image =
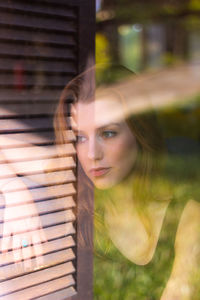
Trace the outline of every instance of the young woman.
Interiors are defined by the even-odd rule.
[[[91,71],[89,71],[70,82],[64,91],[59,104],[55,120],[55,124],[58,143],[66,143],[65,130],[72,127],[77,137],[76,142],[78,157],[84,172],[83,186],[87,181],[93,183],[99,189],[106,190],[105,217],[105,222],[110,238],[119,251],[130,261],[134,263],[135,276],[132,280],[133,291],[139,283],[141,289],[145,290],[144,298],[136,299],[153,299],[170,300],[195,299],[198,292],[198,284],[195,279],[199,272],[200,248],[200,206],[198,196],[192,194],[179,198],[179,179],[173,177],[173,171],[169,177],[170,171],[165,168],[166,157],[164,152],[162,139],[156,124],[156,120],[152,113],[140,114],[128,113],[129,109],[123,96],[123,91],[109,88],[105,88],[97,92],[95,101],[88,75]],[[142,280],[141,276],[145,273],[150,275],[146,283],[148,288],[141,284]],[[158,284],[156,292],[151,290],[151,283],[157,280]],[[71,121],[66,123],[66,114],[71,111]],[[167,252],[163,253],[163,242],[166,243]],[[66,105],[69,99],[73,99],[73,105]]]

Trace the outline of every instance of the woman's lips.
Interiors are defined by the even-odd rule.
[[[110,167],[108,168],[94,168],[90,170],[90,174],[94,177],[99,177],[104,175],[108,173],[111,168]]]

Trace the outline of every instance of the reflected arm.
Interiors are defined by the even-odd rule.
[[[9,151],[1,147],[0,152],[0,162],[1,160],[0,169],[0,190],[2,195],[0,204],[4,206],[3,213],[3,222],[2,235],[0,247],[1,251],[6,253],[9,249],[13,249],[13,260],[15,263],[24,259],[24,267],[30,267],[31,265],[30,257],[36,256],[36,262],[41,265],[42,261],[42,249],[41,242],[47,241],[46,240],[44,233],[42,229],[40,219],[38,215],[38,212],[31,194],[25,183],[18,175],[20,172],[20,162],[17,169],[12,162],[15,158],[9,156]],[[7,138],[0,136],[0,145],[4,145],[8,143],[12,143],[12,139]],[[28,245],[26,248],[22,249],[23,239],[27,239]],[[20,157],[20,148],[17,148],[15,153],[18,158]],[[40,229],[34,235],[30,232],[35,229]],[[21,203],[27,203],[23,205],[23,210],[21,207]],[[39,150],[39,146],[35,148]]]

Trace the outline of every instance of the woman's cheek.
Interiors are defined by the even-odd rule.
[[[135,139],[133,136],[127,136],[126,138],[122,139],[115,145],[115,149],[113,152],[113,158],[116,167],[121,171],[121,176],[123,173],[124,177],[130,172],[131,168],[132,169],[136,159],[137,153],[137,147]]]
[[[104,145],[104,160],[108,163],[110,167],[116,166],[116,165],[119,161],[120,152],[122,152],[119,150],[120,146],[120,142],[117,141],[119,140],[113,140],[115,139],[107,141]]]

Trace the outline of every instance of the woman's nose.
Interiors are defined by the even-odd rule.
[[[101,143],[96,139],[98,138],[91,138],[90,140],[89,138],[88,151],[88,158],[92,160],[99,160],[103,158],[103,149]]]

